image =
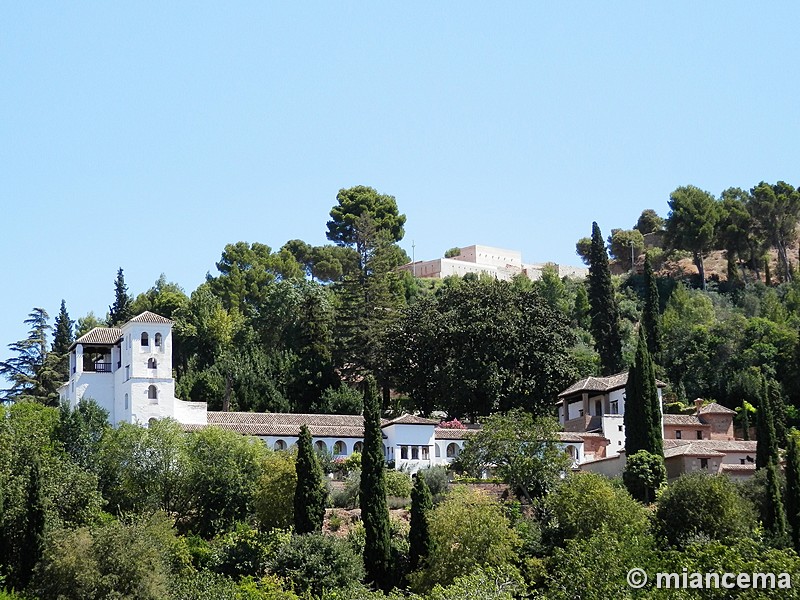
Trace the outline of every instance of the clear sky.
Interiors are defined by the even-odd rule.
[[[666,216],[669,192],[689,182],[719,195],[724,188],[785,180],[797,186],[800,107],[798,3],[712,2],[519,2],[515,3],[461,2],[183,2],[5,2],[0,3],[0,350],[27,333],[22,321],[35,305],[54,316],[63,297],[74,319],[92,310],[102,317],[112,301],[115,272],[123,266],[131,293],[145,291],[162,273],[191,292],[214,267],[226,242],[259,241],[276,248],[293,237],[320,245],[338,189],[363,183],[395,197],[408,218],[403,246],[418,259],[438,258],[447,248],[478,243],[522,250],[525,261],[580,264],[573,247],[596,219],[606,235],[612,227],[631,227],[644,207]]]

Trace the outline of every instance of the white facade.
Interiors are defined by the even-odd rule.
[[[172,372],[172,322],[153,313],[145,312],[126,323],[120,328],[96,328],[77,340],[70,349],[70,379],[59,388],[60,397],[73,408],[83,399],[92,399],[109,412],[109,421],[115,426],[123,422],[147,425],[151,419],[173,418],[184,424],[206,424],[206,403],[182,402],[175,398],[175,384]]]

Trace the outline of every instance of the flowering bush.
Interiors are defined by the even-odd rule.
[[[455,429],[462,430],[468,428],[456,418],[449,421],[443,421],[439,423],[438,427],[442,428],[451,429]]]

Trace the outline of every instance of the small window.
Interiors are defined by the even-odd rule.
[[[675,439],[682,439],[682,431],[680,430],[676,430],[675,433]]]
[[[149,358],[148,361],[147,365],[149,369],[156,369],[157,367],[157,362],[155,358]]]
[[[278,439],[274,444],[273,448],[277,451],[281,451],[286,450],[287,446],[286,442],[282,439]]]
[[[438,458],[442,457],[441,456],[441,449],[438,443],[435,446],[435,456]]]
[[[341,456],[347,453],[346,449],[346,445],[343,441],[339,440],[334,443],[333,450],[333,454],[336,456]]]
[[[406,446],[401,446],[401,459],[408,459],[408,447]]]
[[[419,460],[419,449],[417,446],[413,446],[412,448],[411,446],[411,456],[412,460]]]
[[[154,343],[155,347],[161,347],[162,343],[162,337],[161,333],[156,333],[154,337]]]
[[[126,365],[125,370],[125,379],[126,381],[130,379],[130,365]]]
[[[696,436],[698,440],[702,440],[703,439],[702,430],[698,430],[696,433]]]
[[[124,409],[127,410],[129,409],[129,395],[126,393],[124,396]]]
[[[619,425],[618,428],[619,432],[622,432],[623,430],[623,425]]]
[[[327,446],[324,441],[320,440],[318,440],[315,444],[315,450],[319,453],[326,453],[327,451]]]
[[[619,404],[618,400],[615,400],[610,403],[610,408],[611,414],[615,414],[615,415],[619,413]]]
[[[746,462],[745,459],[740,459],[740,463],[741,465],[745,465]]]
[[[579,417],[583,417],[584,415],[584,411],[583,409],[579,409]]]
[[[158,394],[157,389],[155,385],[150,385],[148,388],[148,398],[153,404],[157,403],[158,399]]]
[[[359,441],[354,444],[353,452],[363,453],[363,442]]]
[[[141,335],[141,347],[145,347],[149,346],[149,338],[147,333],[144,331]]]
[[[700,461],[700,465],[702,469],[708,469],[708,459],[706,458],[701,458]]]

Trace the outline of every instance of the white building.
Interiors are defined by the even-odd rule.
[[[180,401],[175,398],[175,384],[172,372],[172,321],[147,310],[118,328],[97,327],[77,339],[70,348],[70,378],[59,389],[60,398],[73,408],[83,399],[92,399],[108,412],[110,422],[115,426],[122,422],[148,424],[150,420],[169,417],[185,424],[206,422],[206,403]]]
[[[442,278],[454,275],[463,276],[469,273],[479,275],[484,274],[500,280],[510,280],[517,275],[523,275],[532,280],[540,279],[543,268],[548,264],[557,269],[559,277],[571,277],[582,278],[588,276],[588,269],[581,267],[571,267],[553,263],[531,264],[523,263],[521,252],[512,250],[480,245],[474,245],[461,248],[459,255],[448,258],[441,258],[425,261],[418,261],[403,265],[398,269],[407,271],[421,278]]]

